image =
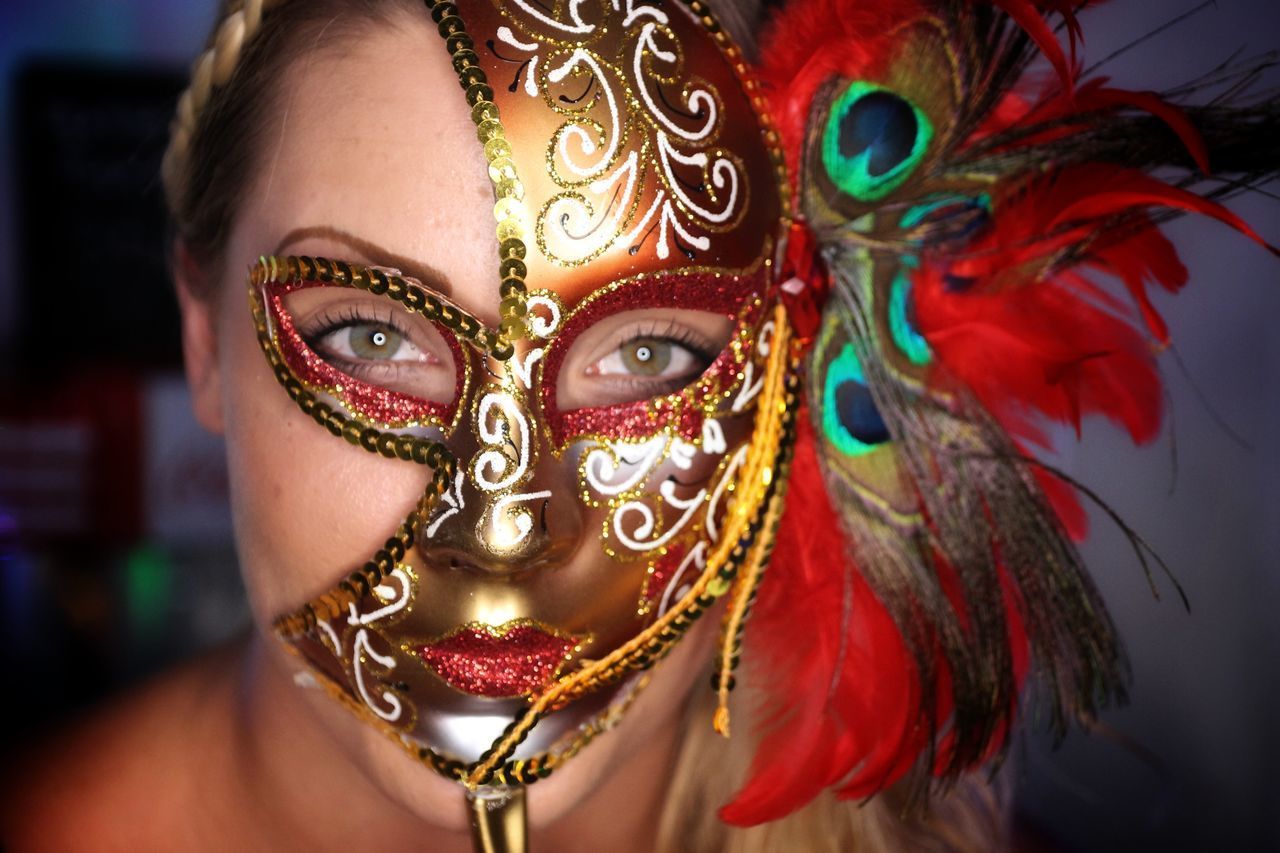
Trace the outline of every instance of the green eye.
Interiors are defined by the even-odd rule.
[[[847,456],[859,456],[869,453],[890,440],[889,431],[866,385],[862,367],[851,344],[846,344],[828,368],[824,383],[822,420],[824,433],[835,448]]]
[[[384,325],[378,324],[357,324],[349,327],[348,336],[348,343],[353,354],[359,358],[372,361],[379,360],[388,360],[394,357],[400,350],[403,338],[399,333]]]
[[[622,364],[630,374],[641,376],[657,376],[663,374],[671,362],[673,346],[670,341],[646,337],[629,342],[619,349],[619,353]]]
[[[911,281],[909,277],[909,266],[899,271],[893,282],[890,290],[888,310],[890,332],[894,342],[912,364],[923,366],[929,364],[932,358],[930,347],[924,338],[918,332],[910,316],[910,300]]]
[[[933,128],[924,113],[906,100],[890,91],[864,81],[854,81],[833,104],[825,129],[822,148],[823,163],[828,175],[841,191],[863,202],[878,201],[903,184],[923,160],[933,135]]]

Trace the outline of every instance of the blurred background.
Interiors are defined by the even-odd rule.
[[[214,15],[213,2],[54,0],[42,3],[0,0],[0,584],[0,620],[6,672],[11,673],[3,738],[24,738],[38,725],[77,710],[243,628],[248,620],[233,554],[222,445],[195,425],[183,381],[177,311],[165,269],[165,223],[157,171],[174,103]]]
[[[236,569],[221,443],[194,424],[183,384],[176,307],[165,273],[163,216],[157,173],[172,107],[214,17],[213,0],[52,0],[42,3],[0,0],[0,639],[8,684],[0,749],[121,690],[172,663],[244,630],[249,619]],[[1031,732],[1015,748],[1020,816],[1053,850],[1280,850],[1280,573],[1280,269],[1280,261],[1220,225],[1187,219],[1170,226],[1194,282],[1181,297],[1158,299],[1177,347],[1163,361],[1172,412],[1162,441],[1138,451],[1100,422],[1087,424],[1082,442],[1062,432],[1057,463],[1099,493],[1164,557],[1191,599],[1189,614],[1164,578],[1156,601],[1124,537],[1097,512],[1086,556],[1129,646],[1135,677],[1131,705],[1106,713],[1093,735],[1074,732],[1060,748]],[[1106,69],[1122,87],[1159,89],[1202,75],[1237,54],[1254,55],[1280,48],[1280,5],[1273,0],[1218,0],[1179,25],[1108,62]],[[1113,4],[1086,16],[1089,58],[1103,58],[1199,3],[1192,0]],[[1280,244],[1280,199],[1253,192],[1231,203],[1270,240]],[[1280,83],[1273,69],[1258,85]]]

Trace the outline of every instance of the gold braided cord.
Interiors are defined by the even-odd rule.
[[[758,536],[750,555],[739,572],[739,577],[734,589],[731,603],[723,624],[720,657],[717,676],[717,707],[713,717],[713,726],[716,732],[726,737],[730,734],[728,700],[734,684],[733,672],[739,659],[741,638],[746,621],[759,584],[772,552],[775,531],[785,505],[785,488],[789,466],[789,448],[784,448],[785,457],[773,471],[773,476],[780,480],[770,498],[762,527],[763,535]],[[795,405],[793,400],[779,400],[779,406]]]
[[[531,703],[529,708],[471,770],[465,784],[473,788],[487,783],[496,768],[511,755],[541,716],[554,708],[590,691],[601,682],[608,682],[662,642],[660,635],[672,633],[707,596],[714,599],[728,590],[727,579],[721,576],[742,537],[748,532],[772,489],[776,463],[783,447],[782,421],[787,415],[784,394],[792,358],[789,329],[784,307],[774,308],[775,331],[759,405],[755,436],[738,481],[739,492],[726,514],[720,536],[701,576],[677,604],[639,634],[601,659],[566,677]]]

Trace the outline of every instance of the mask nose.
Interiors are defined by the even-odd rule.
[[[420,531],[418,545],[424,556],[433,567],[496,575],[516,575],[560,564],[567,560],[577,545],[582,525],[581,514],[571,505],[573,491],[538,488],[536,478],[518,491],[492,495],[463,483],[450,492],[440,509]]]
[[[583,528],[582,510],[576,499],[576,469],[571,459],[560,459],[543,444],[536,418],[527,403],[527,395],[495,383],[480,390],[472,405],[474,432],[467,443],[467,463],[461,466],[452,488],[442,496],[441,505],[419,532],[418,547],[434,567],[448,567],[494,575],[514,575],[565,561],[576,548]]]

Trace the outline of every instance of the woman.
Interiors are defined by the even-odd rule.
[[[996,791],[974,771],[998,761],[1030,666],[1042,673],[1056,721],[1091,712],[1121,689],[1123,661],[1113,630],[1069,540],[1082,515],[1069,487],[1023,453],[1039,422],[1105,413],[1141,440],[1155,433],[1159,396],[1148,343],[1164,333],[1143,288],[1180,285],[1178,263],[1146,211],[1194,209],[1249,229],[1217,206],[1146,176],[1140,169],[1203,162],[1203,144],[1183,115],[1155,98],[1078,82],[1046,19],[1074,21],[1057,3],[799,3],[779,16],[756,73],[702,2],[385,2],[235,3],[223,17],[179,107],[164,177],[177,229],[174,254],[189,377],[200,422],[227,437],[238,546],[258,630],[249,642],[192,665],[68,737],[30,778],[16,848],[521,849],[527,832],[535,849],[814,849],[1000,846],[1006,833]],[[1034,50],[1044,51],[1060,77],[1042,93],[1016,86]],[[1084,277],[1091,266],[1119,275],[1139,307],[1137,316]],[[732,5],[717,11],[745,41],[755,15]],[[729,701],[744,643],[748,692]],[[957,783],[922,805],[931,778]]]

